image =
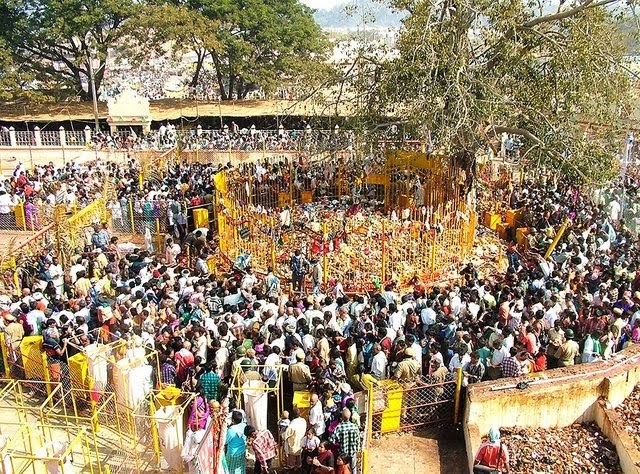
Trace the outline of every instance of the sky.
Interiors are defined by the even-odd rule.
[[[342,4],[346,2],[346,0],[301,0],[301,2],[315,9],[329,9],[334,7],[334,6]]]

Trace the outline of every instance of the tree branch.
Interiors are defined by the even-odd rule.
[[[497,134],[504,133],[516,135],[520,135],[528,139],[538,145],[544,146],[544,142],[527,130],[522,128],[491,125],[485,128],[484,132],[488,135],[492,132],[497,136]]]
[[[546,23],[571,17],[585,10],[618,2],[620,0],[602,0],[598,2],[594,2],[594,0],[587,0],[578,6],[558,13],[542,16],[531,20],[521,25],[520,28],[531,28],[543,23]]]

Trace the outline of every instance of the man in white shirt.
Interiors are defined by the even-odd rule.
[[[390,285],[385,286],[385,290],[381,295],[384,300],[385,300],[387,307],[392,303],[394,303],[398,298],[398,294],[393,291],[393,287]]]
[[[271,352],[270,353],[265,360],[264,364],[263,375],[270,387],[274,387],[278,381],[278,368],[281,364],[281,354],[280,348],[276,346],[271,348]]]
[[[492,346],[494,350],[493,351],[487,367],[487,372],[489,379],[494,380],[500,378],[502,374],[501,365],[504,358],[509,356],[509,350],[502,345],[502,341],[499,339],[497,339]]]
[[[323,315],[327,312],[330,312],[332,316],[332,319],[335,318],[337,308],[337,304],[329,297],[328,296],[325,300],[325,305],[322,309]]]
[[[464,366],[470,362],[470,354],[466,353],[466,349],[462,348],[452,357],[448,367],[450,372],[454,372],[458,368]]]
[[[256,275],[251,267],[247,267],[246,272],[242,279],[241,284],[241,289],[245,291],[250,292],[253,287],[258,282]]]
[[[207,360],[207,354],[208,344],[207,337],[205,333],[203,328],[199,327],[195,327],[193,331],[194,340],[193,351],[195,356],[200,356],[203,365]]]
[[[451,311],[452,315],[458,316],[460,313],[461,308],[462,304],[460,296],[457,293],[453,291],[449,293],[449,304]]]
[[[422,309],[420,315],[423,327],[423,331],[426,332],[427,328],[436,323],[436,312],[432,309],[433,304],[433,300],[427,300],[426,307]]]
[[[315,436],[321,437],[324,432],[326,428],[322,404],[319,399],[318,395],[314,393],[311,397],[311,407],[309,413],[309,423],[310,427],[314,429]]]
[[[371,373],[376,379],[380,380],[386,378],[387,363],[387,358],[379,343],[375,343],[373,347],[374,356],[372,359],[371,369]]]
[[[61,265],[60,265],[58,257],[54,257],[52,263],[49,268],[49,272],[53,282],[56,289],[56,294],[60,296],[63,292],[64,286],[64,271]]]
[[[321,312],[319,308],[320,308],[318,303],[314,303],[314,306],[306,310],[304,314],[308,324],[311,327],[313,323],[313,319],[316,318],[323,320],[324,316],[325,315]]]
[[[235,288],[231,287],[229,295],[225,296],[223,300],[223,305],[236,306],[242,301],[242,296],[239,288]]]
[[[0,188],[0,218],[7,220],[9,215],[11,212],[11,206],[13,203],[11,198],[4,188]]]
[[[389,317],[389,325],[396,333],[399,328],[404,326],[405,322],[405,316],[401,310],[395,308],[395,304],[390,304],[389,310],[391,313]]]
[[[414,356],[413,358],[419,363],[420,369],[420,373],[422,373],[423,362],[422,359],[423,356],[422,347],[418,342],[416,336],[409,334],[406,338],[407,347],[409,347],[413,350]]]
[[[179,244],[174,242],[172,238],[168,238],[166,242],[165,261],[167,265],[176,265],[176,257],[181,253],[181,248]]]
[[[37,309],[35,300],[30,303],[30,310],[26,317],[28,323],[33,330],[33,335],[40,334],[40,331],[44,323],[46,317],[43,311]]]

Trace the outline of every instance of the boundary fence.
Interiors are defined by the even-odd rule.
[[[233,171],[221,171],[215,175],[216,195],[216,214],[220,250],[225,264],[241,267],[249,264],[261,274],[271,267],[282,281],[290,282],[289,259],[295,250],[302,250],[309,259],[316,258],[322,264],[324,285],[332,278],[338,278],[349,292],[368,291],[390,280],[400,281],[403,286],[414,280],[427,284],[440,281],[448,270],[457,269],[473,246],[477,221],[476,211],[461,198],[467,177],[446,158],[421,153],[393,150],[387,156],[386,162],[370,169],[368,174],[356,173],[348,183],[342,178],[349,173],[344,163],[348,152],[335,155],[334,169],[338,170],[327,181],[324,195],[316,188],[308,188],[297,175],[299,165],[290,159],[272,163],[265,176],[254,176],[250,164]],[[384,203],[385,211],[371,214],[359,212],[357,203],[360,198],[351,192],[356,186],[368,186],[374,200]],[[352,208],[347,212],[337,210],[334,205],[339,202]]]
[[[384,380],[370,390],[372,415],[371,420],[371,433],[375,436],[393,432],[413,430],[430,426],[456,423],[459,417],[460,399],[462,383],[462,372],[459,368],[455,373],[449,373],[443,377],[428,375],[420,377],[415,383],[407,384],[400,384],[391,380]]]

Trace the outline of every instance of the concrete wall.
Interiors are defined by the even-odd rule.
[[[61,166],[66,163],[75,161],[81,163],[94,160],[98,158],[105,161],[126,162],[128,154],[134,156],[136,152],[128,152],[124,150],[92,150],[85,147],[66,147],[63,149],[59,147],[40,147],[36,148],[14,147],[2,147],[0,150],[0,171],[6,172],[13,172],[19,161],[22,161],[26,166],[30,168],[34,165],[46,165],[51,161],[57,166]]]
[[[598,404],[595,414],[595,420],[603,433],[614,445],[619,458],[622,469],[625,474],[640,474],[640,452],[634,441],[628,432],[623,428],[623,424],[620,416],[613,409],[609,408],[610,404],[602,400]]]
[[[577,422],[595,421],[597,417],[599,397],[606,398],[613,408],[622,402],[640,382],[640,344],[630,347],[618,354],[613,360],[547,371],[543,374],[543,378],[531,382],[529,388],[522,390],[515,388],[516,379],[503,379],[475,384],[468,387],[464,421],[465,436],[469,466],[473,465],[473,458],[480,444],[480,438],[487,433],[490,427],[523,427],[544,428],[565,427]]]

